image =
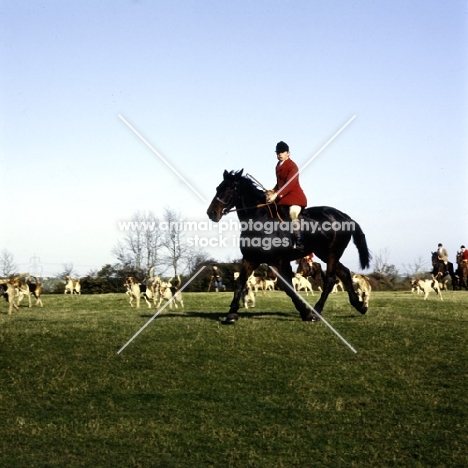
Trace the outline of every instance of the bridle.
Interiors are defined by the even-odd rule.
[[[249,207],[237,208],[227,208],[230,202],[224,200],[217,196],[214,198],[224,207],[222,211],[222,216],[232,212],[247,210],[255,208],[259,208],[267,206],[269,210],[271,216],[273,219],[273,213],[270,206],[271,204],[275,204],[276,211],[278,218],[282,221],[277,208],[276,202],[270,203],[263,203],[255,205]],[[248,176],[264,188],[258,181],[248,174]],[[230,189],[225,192],[231,191],[229,192],[234,192],[234,189]]]
[[[231,200],[227,201],[222,199],[218,196],[215,197],[215,201],[216,200],[223,206],[222,215],[224,215],[232,211],[236,211],[229,208],[227,207],[233,202],[231,201],[235,198],[235,194],[236,188],[228,187],[230,188],[227,188],[224,195],[229,195]]]
[[[223,207],[221,215],[224,216],[224,215],[233,211],[236,211],[236,209],[228,209],[229,202],[225,201],[218,197],[215,197],[215,198]]]
[[[248,207],[238,208],[231,208],[229,209],[223,208],[222,212],[222,216],[223,216],[229,213],[234,212],[252,209],[255,208],[260,208],[266,206],[268,207],[270,214],[270,215],[273,219],[273,214],[270,205],[272,204],[270,203],[261,203],[263,204],[259,204]],[[225,201],[218,197],[215,197],[216,200],[224,206],[226,207],[229,203]],[[283,221],[280,216],[277,207],[276,202],[272,202],[275,206],[277,215],[281,222],[282,221]]]

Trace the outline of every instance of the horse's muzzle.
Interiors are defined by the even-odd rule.
[[[214,222],[219,222],[219,221],[224,213],[223,212],[223,211],[212,205],[211,204],[207,211],[207,214],[210,220]]]

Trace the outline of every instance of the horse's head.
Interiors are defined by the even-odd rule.
[[[434,266],[438,265],[439,261],[439,259],[437,251],[435,252],[431,252],[432,258],[431,256],[432,264]]]
[[[218,223],[222,216],[231,210],[235,206],[239,199],[239,186],[241,181],[243,169],[236,172],[233,171],[229,172],[225,170],[223,176],[223,180],[220,185],[216,189],[216,193],[207,210],[207,214],[210,219],[211,220]]]

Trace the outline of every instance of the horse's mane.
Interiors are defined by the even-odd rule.
[[[259,211],[258,205],[265,204],[266,200],[266,190],[251,176],[247,174],[243,176],[243,169],[239,171],[232,170],[229,174],[225,170],[224,177],[225,182],[229,181],[234,182],[237,186],[238,199],[236,207],[237,205],[238,216],[241,218],[247,218],[250,216],[256,217],[264,215],[262,207]]]
[[[242,176],[242,189],[247,191],[249,191],[249,195],[253,197],[257,200],[265,200],[265,195],[266,193],[263,187],[261,187],[257,181],[247,174]]]

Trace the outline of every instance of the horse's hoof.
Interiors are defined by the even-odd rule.
[[[302,320],[305,322],[316,322],[320,320],[319,315],[318,317],[316,313],[311,312]]]
[[[239,317],[237,314],[228,314],[225,318],[221,323],[225,325],[231,325],[236,323]]]

